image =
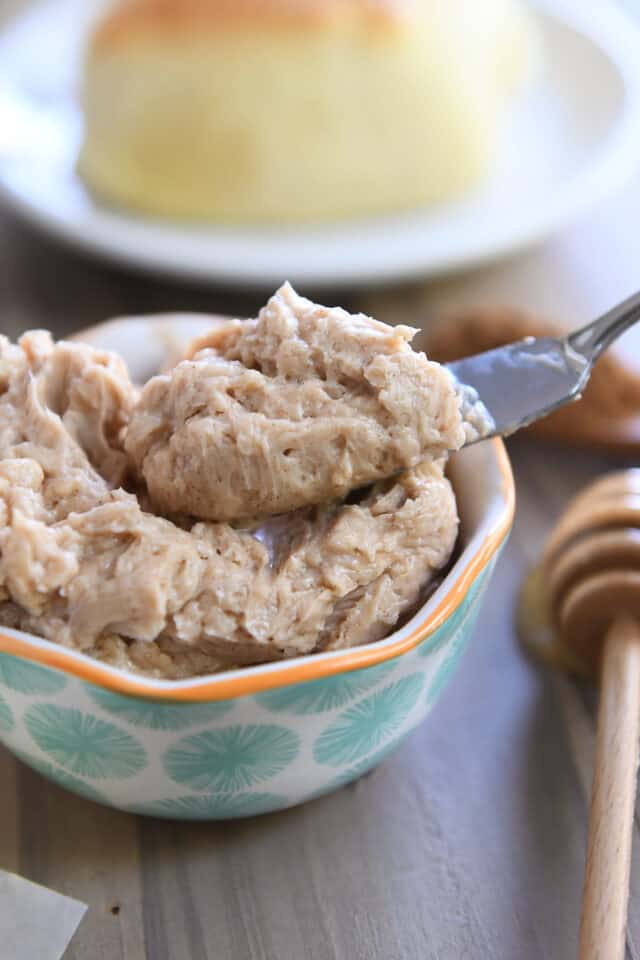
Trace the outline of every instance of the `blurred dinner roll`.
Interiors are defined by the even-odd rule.
[[[526,10],[515,0],[125,0],[113,7],[96,27],[88,48],[83,87],[85,138],[79,164],[83,176],[94,192],[109,202],[164,217],[229,222],[285,222],[326,220],[409,209],[463,193],[489,174],[508,108],[536,59],[536,35]]]

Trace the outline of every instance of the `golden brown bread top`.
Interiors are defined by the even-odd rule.
[[[121,0],[99,25],[94,36],[92,45],[94,50],[116,46],[134,34],[187,33],[220,26],[226,27],[254,25],[307,25],[311,23],[361,20],[375,27],[397,23],[419,10],[419,0]]]

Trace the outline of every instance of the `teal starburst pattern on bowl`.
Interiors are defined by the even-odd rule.
[[[347,768],[331,781],[330,789],[337,789],[358,779],[375,768],[393,752],[394,752],[410,731],[406,731],[398,737],[393,739],[378,750],[374,751],[359,762]]]
[[[48,668],[33,664],[7,654],[0,654],[0,683],[6,687],[17,692],[28,695],[50,695],[61,691],[67,684],[66,677]]]
[[[0,732],[8,733],[14,729],[14,719],[10,707],[0,695]]]
[[[135,775],[147,765],[146,751],[140,742],[124,730],[95,716],[76,709],[63,707],[52,704],[36,704],[25,713],[24,721],[28,733],[41,750],[68,771],[94,779],[125,779]]]
[[[314,744],[314,757],[318,763],[334,767],[358,762],[399,731],[417,701],[424,684],[422,673],[415,673],[390,684],[342,712],[320,735]]]
[[[25,764],[60,787],[70,791],[88,800],[104,804],[108,802],[103,795],[91,785],[48,762],[23,751],[14,750],[13,753]]]
[[[161,818],[188,820],[222,820],[260,815],[282,809],[288,805],[288,798],[282,795],[267,793],[255,793],[231,794],[217,793],[205,795],[195,795],[163,800],[153,804],[130,808],[130,812]]]
[[[246,789],[257,783],[268,781],[277,775],[293,761],[299,752],[300,742],[297,734],[285,727],[276,725],[235,725],[191,735],[180,740],[164,754],[164,767],[169,777],[177,783],[199,790],[224,793],[235,793]]]
[[[469,609],[463,621],[458,628],[451,642],[450,648],[431,683],[427,696],[427,703],[429,707],[433,705],[449,681],[470,639],[479,610],[478,606]]]
[[[93,702],[109,713],[133,725],[154,730],[176,731],[203,724],[226,714],[232,709],[233,704],[229,701],[199,704],[165,703],[120,695],[94,686],[84,685]]]
[[[313,800],[333,792],[357,780],[381,764],[386,757],[393,752],[406,737],[409,731],[406,731],[397,738],[384,745],[381,749],[374,751],[359,762],[346,768],[336,776],[322,785],[309,799]]]
[[[296,715],[316,714],[342,707],[386,678],[395,667],[397,661],[391,661],[377,666],[304,683],[278,690],[268,691],[256,696],[257,702],[267,709],[276,712],[286,712]]]
[[[449,620],[432,636],[425,639],[418,649],[421,657],[428,657],[440,650],[458,630],[472,611],[479,610],[481,599],[479,595],[487,581],[487,573],[485,572],[479,577],[477,582],[470,588],[466,597],[458,609],[454,612]]]

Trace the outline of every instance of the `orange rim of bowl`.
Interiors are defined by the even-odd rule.
[[[438,630],[464,601],[472,585],[492,560],[506,538],[512,523],[515,506],[514,482],[510,464],[503,442],[498,439],[492,441],[499,471],[502,506],[498,517],[472,556],[436,606],[427,617],[407,634],[390,643],[381,642],[348,649],[325,657],[321,654],[259,666],[240,668],[204,679],[196,678],[180,681],[158,681],[127,673],[99,662],[77,652],[38,638],[32,640],[0,632],[0,652],[53,668],[92,684],[103,687],[120,694],[174,702],[196,702],[224,700],[246,696],[272,689],[328,677],[379,664],[408,652]]]

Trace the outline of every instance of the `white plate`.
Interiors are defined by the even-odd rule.
[[[273,287],[285,279],[313,287],[383,282],[450,271],[499,257],[535,242],[597,204],[632,173],[639,155],[640,105],[640,42],[635,24],[605,0],[580,4],[580,0],[536,0],[535,6],[544,41],[546,66],[543,79],[515,113],[491,184],[463,200],[405,215],[318,227],[290,228],[195,227],[141,218],[98,206],[74,172],[82,126],[75,95],[84,37],[102,0],[52,0],[13,21],[0,37],[0,191],[15,209],[42,229],[78,247],[141,268],[197,280]]]

